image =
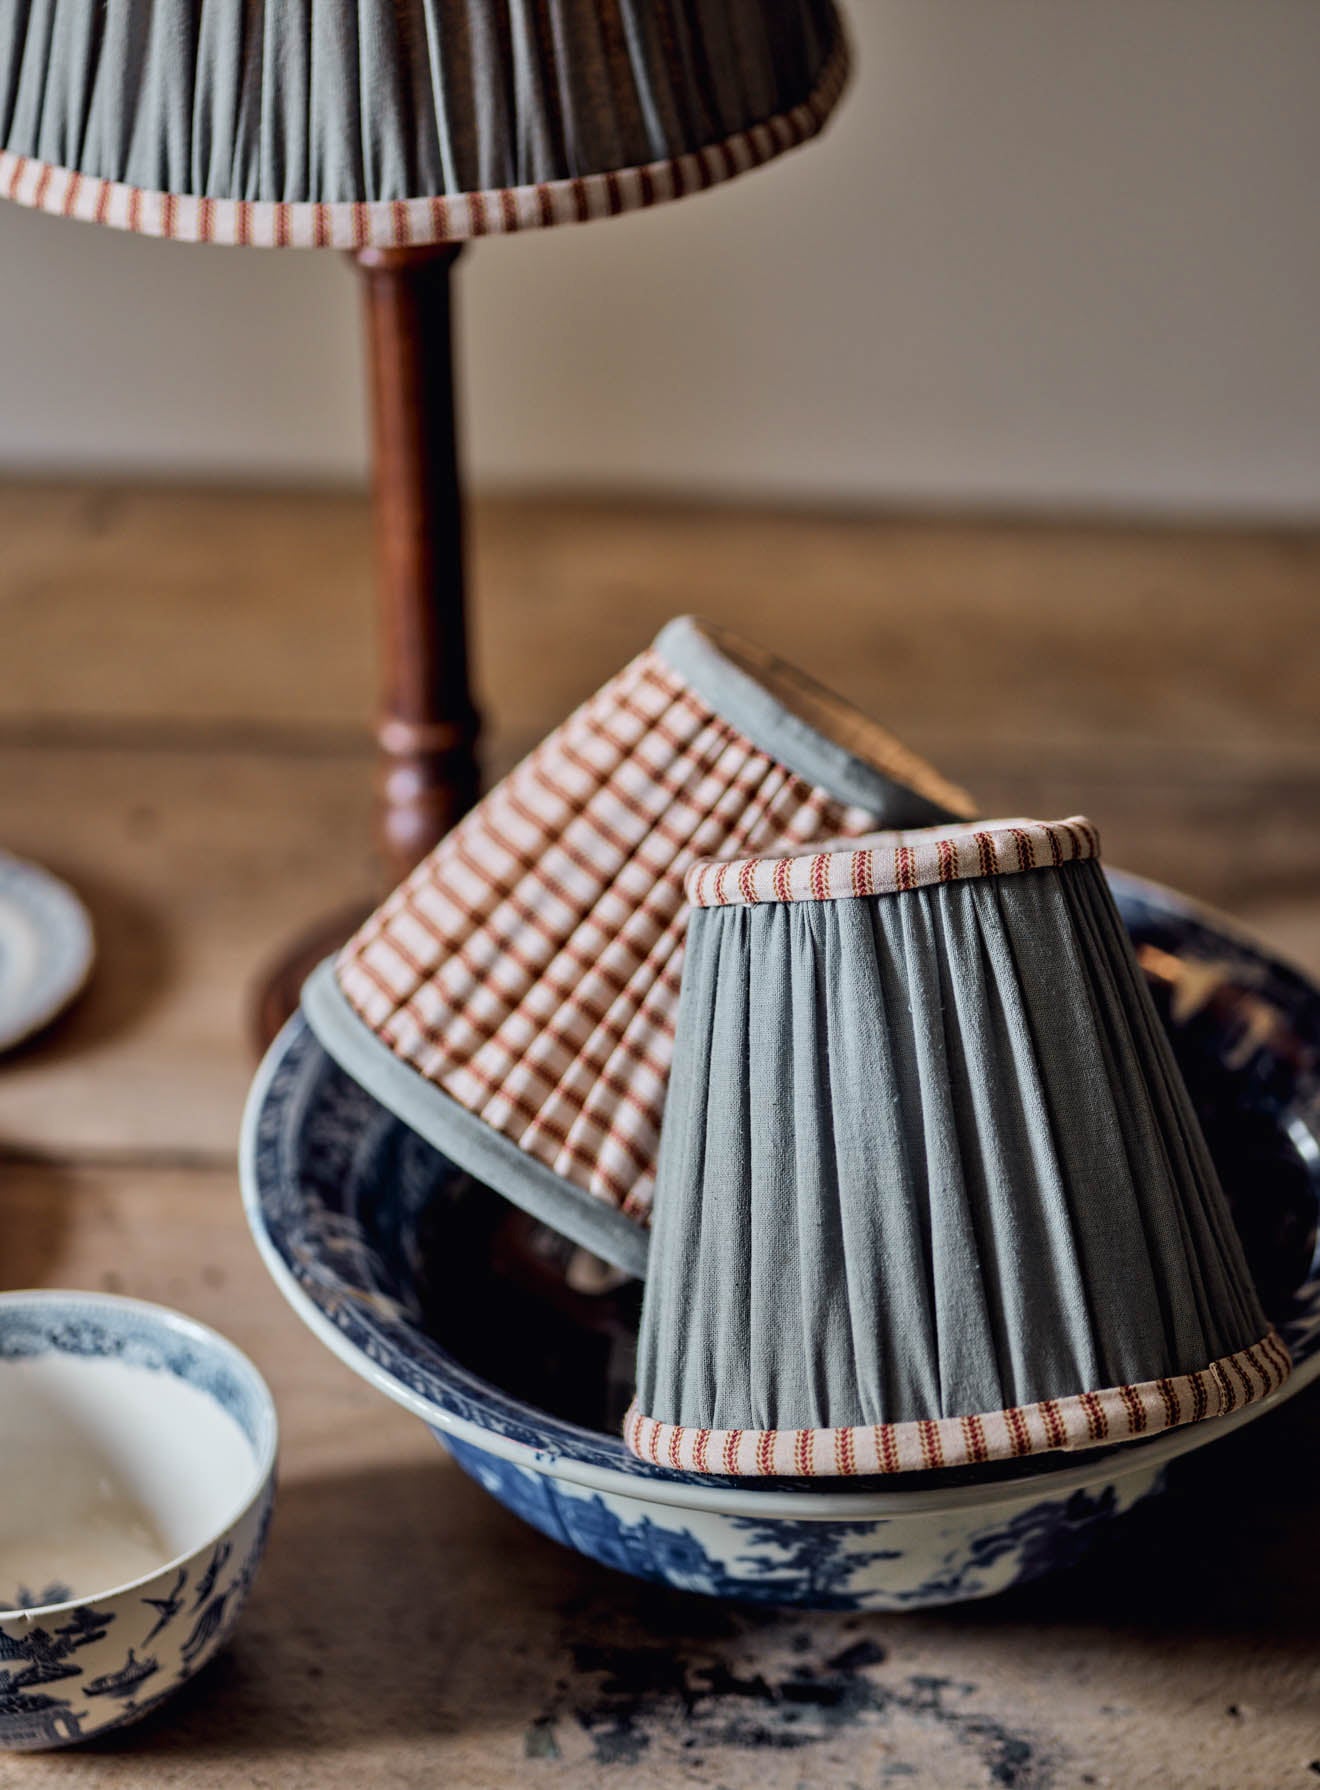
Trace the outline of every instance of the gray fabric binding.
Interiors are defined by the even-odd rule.
[[[881,897],[693,909],[656,1193],[638,1372],[638,1408],[659,1421],[720,1430],[817,1428],[964,1415],[1192,1371],[1259,1340],[1267,1330],[1209,1156],[1098,862],[1087,860],[1022,874],[937,885]]]
[[[333,960],[324,960],[302,989],[301,1010],[318,1041],[339,1066],[380,1103],[443,1154],[538,1219],[632,1275],[645,1275],[649,1235],[636,1223],[547,1168],[399,1060],[353,1011],[335,980]]]
[[[968,815],[973,811],[960,790],[939,783],[938,795],[919,792],[899,775],[891,775],[794,709],[769,686],[776,674],[814,696],[821,708],[837,714],[855,738],[874,735],[900,764],[910,756],[892,737],[792,667],[768,654],[760,654],[762,677],[742,668],[730,654],[742,646],[720,629],[689,615],[668,623],[655,640],[655,649],[719,714],[757,746],[839,800],[874,813],[885,827],[921,827]],[[930,775],[928,767],[919,766],[919,774]]]

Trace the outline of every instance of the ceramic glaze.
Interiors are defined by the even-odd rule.
[[[437,1431],[438,1439],[486,1490],[541,1532],[611,1567],[679,1589],[752,1603],[846,1610],[905,1610],[984,1598],[1081,1558],[1105,1526],[1160,1486],[1163,1468],[1149,1462],[1063,1496],[1009,1494],[998,1507],[990,1500],[866,1519],[854,1516],[824,1520],[671,1508],[653,1499],[589,1491],[566,1479],[512,1463]]]
[[[481,1304],[502,1297],[492,1251],[472,1247],[471,1214],[499,1206],[336,1068],[297,1018],[269,1055],[248,1107],[241,1162],[249,1220],[275,1280],[317,1336],[381,1391],[425,1420],[459,1464],[507,1506],[545,1534],[610,1566],[677,1587],[745,1601],[845,1609],[907,1610],[988,1596],[1077,1560],[1106,1528],[1161,1485],[1166,1464],[1264,1413],[1320,1375],[1320,1280],[1314,1259],[1320,1182],[1320,991],[1221,921],[1166,891],[1115,876],[1115,892],[1248,1243],[1253,1269],[1297,1365],[1284,1393],[1232,1416],[1114,1450],[940,1475],[914,1475],[901,1491],[883,1480],[747,1484],[656,1467],[628,1455],[620,1435],[564,1416],[575,1387],[552,1381],[539,1403],[474,1367]],[[527,1301],[519,1347],[529,1360],[542,1352],[545,1313]],[[436,1289],[436,1265],[457,1257],[472,1298],[456,1318],[454,1281]]]
[[[72,1293],[20,1293],[0,1296],[0,1431],[5,1441],[5,1496],[0,1509],[0,1745],[19,1751],[67,1744],[138,1718],[201,1668],[220,1647],[235,1623],[260,1559],[271,1506],[276,1438],[273,1404],[255,1369],[223,1339],[176,1314],[127,1300]]]
[[[81,989],[90,971],[94,953],[92,927],[85,908],[70,888],[42,868],[0,851],[0,1049],[10,1049],[50,1023]]]

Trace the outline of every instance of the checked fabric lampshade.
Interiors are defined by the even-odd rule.
[[[610,215],[694,193],[769,160],[817,133],[847,80],[848,47],[831,0],[210,0],[8,0],[0,10],[0,195],[46,210],[153,235],[193,241],[356,249],[447,242]]]
[[[451,1159],[569,1237],[631,1274],[645,1273],[648,1219],[680,987],[685,913],[683,874],[703,854],[792,851],[815,840],[969,814],[972,802],[877,726],[785,664],[705,624],[682,618],[568,719],[448,834],[332,963],[323,964],[304,989],[303,1010],[324,1047],[355,1080]]]
[[[1261,1312],[1212,1164],[1101,869],[1095,829],[1076,820],[990,822],[884,834],[812,853],[699,864],[687,874],[691,919],[642,1317],[637,1394],[624,1434],[639,1457],[678,1468],[738,1475],[879,1475],[1110,1443],[1230,1412],[1282,1384],[1290,1359]]]

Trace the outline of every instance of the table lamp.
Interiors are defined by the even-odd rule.
[[[696,193],[763,163],[815,135],[830,114],[847,80],[848,44],[833,0],[281,0],[15,0],[0,13],[0,195],[48,212],[178,241],[344,249],[362,270],[372,399],[380,648],[378,834],[391,885],[422,857],[476,797],[478,717],[469,676],[451,333],[451,270],[465,240],[609,216]],[[262,998],[261,1028],[269,1034],[294,1004],[303,973],[349,928],[344,919],[320,928],[273,976]]]

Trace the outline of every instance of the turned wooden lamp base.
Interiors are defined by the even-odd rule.
[[[476,747],[481,722],[471,692],[465,603],[463,509],[455,414],[451,274],[461,246],[436,245],[409,249],[363,249],[353,256],[362,280],[372,401],[379,652],[377,835],[386,888],[399,882],[475,800],[480,786]],[[267,971],[258,986],[253,1018],[264,1048],[296,1007],[301,984],[314,965],[345,941],[369,910],[362,906],[330,916],[304,933]]]

